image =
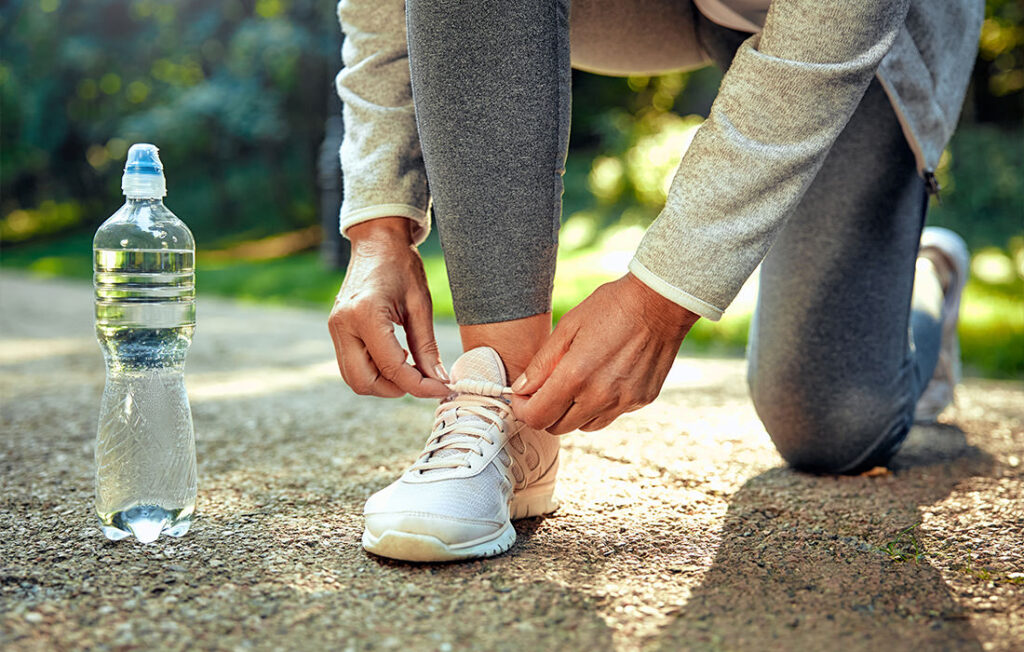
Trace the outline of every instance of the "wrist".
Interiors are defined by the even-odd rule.
[[[346,234],[352,244],[353,248],[357,248],[367,243],[392,244],[412,247],[414,243],[413,234],[415,224],[412,219],[396,216],[377,218],[356,224],[347,229]]]
[[[644,283],[629,271],[624,278],[636,292],[643,308],[643,312],[649,321],[653,321],[665,329],[681,331],[684,335],[701,316],[663,296]]]

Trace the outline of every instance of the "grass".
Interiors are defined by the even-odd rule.
[[[916,532],[921,523],[918,522],[901,530],[883,546],[877,547],[877,551],[886,554],[893,562],[908,562],[919,563],[927,557],[935,559],[949,558],[950,554],[942,550],[934,551],[926,551],[923,542],[918,539]],[[955,565],[952,569],[983,582],[992,582],[1016,585],[1024,585],[1024,574],[1017,572],[1008,572],[973,566],[971,551],[963,555],[965,561]]]
[[[266,260],[231,259],[208,254],[198,254],[197,285],[201,296],[224,296],[251,302],[305,306],[329,310],[344,274],[324,268],[317,253],[307,252]],[[969,374],[1005,378],[1024,378],[1024,281],[1016,274],[995,283],[976,278],[969,283],[964,296],[960,331],[962,354]],[[560,252],[553,305],[556,318],[566,313],[599,285],[622,275],[643,230],[638,226],[608,227],[598,239],[578,238],[587,243],[573,248],[572,223],[564,229],[567,243]],[[40,276],[91,279],[91,234],[79,233],[61,239],[4,249],[0,267],[26,270]],[[753,292],[744,291],[721,322],[699,321],[688,336],[682,351],[734,355],[743,354],[753,306]],[[446,319],[454,316],[444,263],[435,241],[423,247],[425,269],[434,300],[435,314]]]
[[[893,560],[898,562],[911,561],[915,563],[919,562],[926,554],[923,546],[916,537],[915,530],[921,523],[916,523],[896,533],[894,538],[878,549],[886,554]]]
[[[197,263],[197,285],[200,296],[209,295],[235,298],[243,301],[306,306],[330,306],[344,274],[323,268],[317,253],[309,252],[268,260],[260,260],[209,258],[200,250]],[[61,277],[92,280],[91,234],[81,233],[60,240],[4,250],[0,263],[1,268],[25,270],[42,277]]]
[[[963,296],[962,316],[959,330],[962,356],[965,364],[994,377],[1024,377],[1024,281],[1018,278],[1014,284],[987,284],[978,280],[970,280]]]

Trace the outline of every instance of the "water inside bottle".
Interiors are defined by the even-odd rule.
[[[195,321],[193,252],[189,250],[95,249],[96,329],[109,369],[101,406],[96,452],[97,474],[96,509],[104,535],[113,540],[134,536],[141,542],[152,542],[162,534],[181,536],[188,531],[194,510],[197,485],[192,418],[183,379],[185,357],[192,338]]]
[[[94,279],[96,298],[96,325],[106,336],[124,328],[176,328],[195,324],[194,281],[194,254],[191,250],[95,249],[94,254]]]

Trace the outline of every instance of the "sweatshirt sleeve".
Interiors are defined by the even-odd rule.
[[[340,219],[342,235],[353,225],[380,217],[399,216],[413,220],[417,226],[414,233],[416,245],[425,240],[430,228],[429,195],[413,107],[407,45],[404,0],[340,0],[338,7],[338,15],[345,38],[342,50],[343,67],[336,79],[337,91],[343,103],[345,134],[340,151],[344,190]]]
[[[629,267],[631,272],[659,294],[708,319],[718,320],[763,257],[822,165],[831,146],[846,125],[905,21],[909,0],[773,0],[762,32],[743,42],[722,82],[708,119],[698,130],[674,177],[664,209],[646,233]]]

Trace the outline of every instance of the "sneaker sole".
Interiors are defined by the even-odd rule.
[[[510,504],[510,520],[516,520],[550,514],[557,510],[560,504],[558,499],[554,495],[554,481],[548,484],[531,486],[515,494]]]
[[[387,530],[377,537],[365,529],[362,536],[362,545],[365,550],[376,555],[393,559],[416,562],[443,562],[495,556],[506,552],[516,542],[516,532],[510,521],[550,514],[559,507],[559,500],[553,496],[554,483],[530,487],[516,494],[510,506],[510,520],[490,539],[455,545],[446,544],[437,537],[394,530]]]
[[[404,561],[421,562],[443,562],[495,556],[507,551],[516,542],[516,531],[508,521],[494,536],[483,541],[477,541],[450,546],[434,536],[389,530],[376,537],[364,529],[362,537],[362,545],[364,549],[376,555]]]

